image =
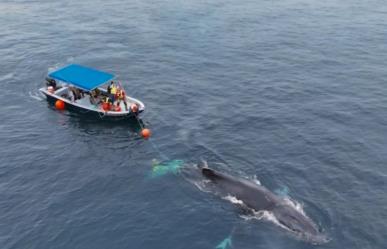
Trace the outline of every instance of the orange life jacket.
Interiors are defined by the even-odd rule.
[[[122,100],[125,98],[125,94],[124,90],[120,89],[118,89],[116,94],[116,98]]]

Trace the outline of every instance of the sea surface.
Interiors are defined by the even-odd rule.
[[[42,0],[14,1],[0,0],[0,173],[0,249],[7,249],[125,249],[190,249],[213,249],[226,238],[231,237],[233,248],[295,249],[304,248],[340,248],[383,249],[387,244],[387,3],[381,0],[256,0],[252,1],[214,0],[152,0],[132,1],[72,0],[64,1]],[[290,197],[302,206],[303,211],[314,220],[330,239],[328,243],[316,246],[298,239],[269,221],[243,218],[239,209],[229,202],[201,191],[178,175],[170,174],[153,179],[149,177],[154,162],[177,159],[192,165],[206,159],[211,167],[221,168],[234,175],[258,180],[270,190]],[[127,94],[142,100],[147,107],[141,121],[152,131],[152,138],[146,141],[138,135],[139,127],[135,120],[122,123],[103,122],[56,110],[46,102],[38,92],[47,73],[70,63],[76,63],[115,73],[127,90]]]

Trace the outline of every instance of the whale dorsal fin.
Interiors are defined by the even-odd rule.
[[[202,168],[202,174],[209,178],[217,178],[218,176],[215,171],[209,168]]]
[[[208,166],[207,161],[201,158],[201,159],[197,166],[201,169],[202,168],[208,168]]]

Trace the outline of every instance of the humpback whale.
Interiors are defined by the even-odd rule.
[[[289,231],[297,237],[313,244],[321,244],[328,241],[326,236],[320,232],[318,226],[307,216],[302,212],[297,209],[283,198],[277,196],[266,188],[252,181],[242,178],[236,177],[223,173],[217,171],[210,168],[206,165],[198,167],[202,175],[206,179],[205,184],[207,189],[210,188],[214,192],[224,197],[231,196],[237,199],[237,203],[252,212],[268,211],[273,214],[279,225]]]

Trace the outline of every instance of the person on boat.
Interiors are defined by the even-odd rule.
[[[121,112],[120,102],[119,101],[115,103],[117,104],[114,106],[113,104],[114,111],[119,112]]]
[[[92,105],[97,105],[98,104],[98,100],[97,99],[93,97],[94,96],[90,94],[90,96],[89,100]]]
[[[71,99],[72,102],[73,100],[73,102],[77,100],[82,98],[82,96],[78,88],[72,87],[74,86],[70,86],[68,87],[69,91],[69,95]]]
[[[46,78],[46,83],[47,87],[51,87],[50,86],[54,88],[54,90],[57,90],[57,84],[55,80],[56,79]]]
[[[77,88],[78,93],[79,95],[79,99],[84,98],[86,92],[84,90],[80,89]]]
[[[100,98],[100,91],[97,89],[93,90],[90,93],[90,103],[94,105],[97,105],[101,103],[102,102]]]
[[[122,100],[125,106],[125,110],[127,111],[128,109],[126,101],[125,92],[122,88],[118,88],[116,93],[117,105],[119,106]]]
[[[107,96],[105,96],[103,101],[102,104],[102,109],[105,111],[110,111],[112,106],[111,101],[110,103],[110,98]]]
[[[70,85],[68,88],[68,97],[71,102],[74,102],[76,99],[75,95],[76,96],[72,87]]]
[[[99,100],[103,97],[100,90],[97,88],[93,90],[90,92],[90,94],[91,96],[96,99],[100,99]]]
[[[117,88],[112,80],[111,82],[107,89],[107,94],[108,92],[109,98],[110,98],[112,103],[116,102],[115,101],[115,96],[117,92]]]
[[[109,86],[107,88],[107,93],[110,94],[111,94],[111,90],[114,84],[114,83],[115,82],[111,81]]]

